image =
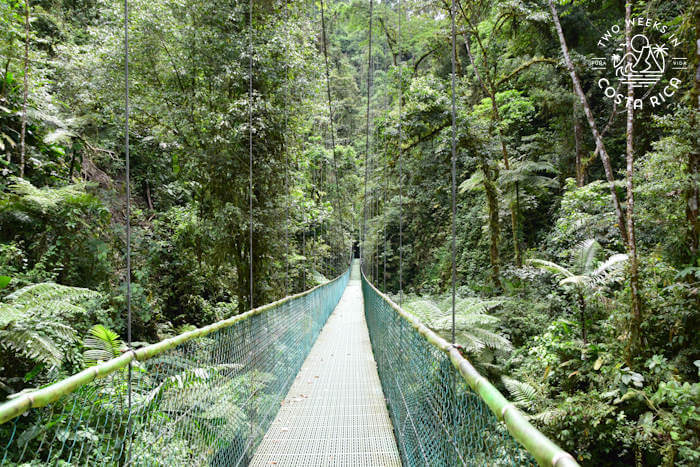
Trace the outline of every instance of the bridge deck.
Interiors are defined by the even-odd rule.
[[[346,465],[399,466],[401,463],[384,397],[377,372],[364,315],[358,263],[354,262],[349,283],[338,305],[329,318],[282,404],[278,414],[257,450],[251,465],[314,466]]]

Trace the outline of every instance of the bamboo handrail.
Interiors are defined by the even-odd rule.
[[[69,377],[51,384],[40,389],[22,394],[0,405],[0,424],[3,424],[32,409],[45,406],[73,392],[97,378],[110,374],[129,365],[133,360],[146,361],[170,349],[190,340],[208,335],[218,330],[232,326],[237,323],[251,317],[279,307],[285,303],[307,295],[320,288],[331,284],[342,278],[347,270],[335,278],[310,289],[255,308],[246,312],[206,326],[192,330],[150,345],[135,350],[131,349],[120,356],[81,371]]]
[[[365,282],[425,339],[429,343],[448,355],[452,364],[459,373],[468,384],[488,406],[491,411],[499,420],[504,422],[509,432],[537,461],[540,465],[550,467],[575,467],[579,465],[571,455],[562,449],[532,425],[518,409],[503,396],[501,392],[482,376],[461,353],[458,348],[451,344],[424,325],[414,316],[402,309],[386,295],[380,291],[370,282],[362,270],[362,277]]]

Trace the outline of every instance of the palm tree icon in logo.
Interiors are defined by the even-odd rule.
[[[622,83],[630,85],[634,87],[647,87],[656,83],[662,76],[665,70],[665,56],[668,55],[668,48],[663,44],[657,44],[651,45],[647,37],[643,34],[637,34],[631,40],[631,51],[621,56],[617,53],[612,56],[613,64],[616,74]],[[618,50],[625,51],[625,43],[618,46]]]

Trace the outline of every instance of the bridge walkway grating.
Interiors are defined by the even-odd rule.
[[[363,301],[358,262],[354,262],[349,283],[340,301],[328,320],[283,402],[279,412],[259,446],[250,465],[255,466],[400,466],[401,462],[385,400],[372,351],[363,309]]]

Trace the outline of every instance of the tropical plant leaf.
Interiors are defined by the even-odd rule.
[[[8,295],[0,304],[0,346],[13,350],[23,357],[52,366],[60,365],[63,359],[63,353],[76,339],[76,332],[68,323],[69,317],[85,314],[85,308],[81,305],[87,300],[99,298],[100,294],[91,290],[60,285],[52,283],[42,283],[24,287]]]
[[[93,366],[102,361],[107,361],[120,355],[124,345],[118,334],[102,325],[95,325],[89,331],[88,336],[84,339],[83,344],[86,349],[83,355],[87,366]]]
[[[525,264],[531,265],[558,275],[566,277],[571,277],[575,275],[564,267],[559,265],[556,263],[549,261],[537,259],[527,259]]]
[[[599,265],[593,273],[592,276],[597,282],[604,283],[612,279],[614,274],[623,268],[628,259],[628,255],[624,254],[615,254]]]
[[[589,273],[593,270],[597,257],[602,250],[602,246],[594,239],[586,239],[574,248],[578,253],[578,262],[579,268],[582,272]]]
[[[511,395],[514,403],[519,407],[530,410],[536,406],[539,398],[537,389],[533,386],[527,383],[523,382],[504,376],[502,376],[502,380],[506,388]]]

